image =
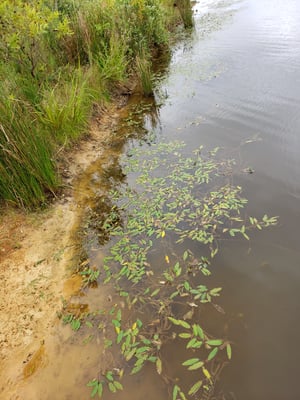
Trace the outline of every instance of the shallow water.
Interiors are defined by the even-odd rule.
[[[138,129],[139,123],[130,123],[140,114],[135,111],[140,98],[131,99],[131,118],[125,121],[121,132],[143,137],[142,146],[149,147],[144,142],[184,140],[188,151],[202,145],[209,149],[219,146],[223,148],[223,153],[238,160],[238,169],[233,181],[242,186],[244,196],[250,200],[246,212],[251,215],[278,215],[281,219],[276,227],[253,233],[250,242],[236,240],[222,242],[212,268],[211,285],[224,287],[219,303],[226,313],[219,321],[210,309],[204,313],[206,321],[213,331],[224,333],[233,341],[233,358],[223,371],[216,390],[219,398],[246,400],[295,400],[300,398],[300,388],[298,381],[300,322],[298,318],[300,309],[300,255],[298,229],[300,222],[300,136],[298,131],[300,126],[300,3],[296,0],[250,0],[232,1],[204,0],[194,5],[196,31],[175,47],[167,73],[162,74],[158,81],[156,100],[160,105],[155,109],[149,101],[142,106],[144,113],[144,129]],[[82,344],[89,334],[86,328],[83,333],[72,335],[67,328],[59,328],[56,336],[47,348],[48,360],[45,366],[27,379],[28,384],[24,391],[24,398],[51,399],[86,399],[91,391],[84,386],[106,362],[103,352],[101,334],[86,344]],[[136,145],[137,139],[128,140],[128,145],[122,139],[112,151],[113,156],[104,163],[94,164],[85,178],[89,182],[92,212],[90,218],[94,219],[93,232],[89,231],[87,253],[94,264],[101,267],[104,251],[94,236],[97,229],[97,219],[102,212],[101,204],[110,205],[105,193],[107,189],[118,185],[124,178],[118,156],[123,150]],[[153,369],[147,368],[139,374],[124,380],[125,391],[115,396],[124,399],[164,399],[172,397]],[[117,300],[111,297],[109,289],[99,286],[84,292],[76,301],[89,305],[90,309],[97,309]],[[166,350],[169,369],[180,355],[175,344]],[[251,175],[245,171],[248,167],[255,171]],[[129,177],[129,183],[134,186],[134,179]],[[106,393],[104,399],[115,398]]]

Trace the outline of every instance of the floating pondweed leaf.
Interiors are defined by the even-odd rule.
[[[202,310],[208,303],[213,305],[212,311],[224,311],[215,301],[220,296],[222,287],[209,287],[210,265],[220,247],[220,239],[227,238],[233,240],[237,237],[249,240],[249,231],[274,225],[278,219],[266,215],[261,219],[242,216],[248,201],[242,197],[242,189],[232,184],[231,176],[234,164],[233,160],[218,159],[218,148],[206,153],[201,146],[191,154],[186,154],[182,141],[132,149],[129,157],[123,159],[124,169],[129,181],[134,178],[134,187],[123,181],[117,192],[114,188],[111,194],[111,209],[114,216],[106,215],[106,220],[110,226],[111,244],[102,265],[97,266],[104,283],[110,283],[115,289],[118,300],[111,309],[99,315],[99,326],[110,335],[104,338],[105,351],[115,354],[115,362],[96,385],[93,380],[93,393],[97,393],[100,384],[112,393],[119,391],[123,385],[112,371],[121,367],[125,374],[136,374],[149,364],[167,384],[173,383],[172,399],[189,400],[194,397],[203,398],[209,393],[213,393],[213,386],[225,358],[231,360],[232,352],[228,338],[217,338],[207,331],[205,320],[199,324]],[[173,340],[180,350],[177,365],[169,365],[165,345]],[[189,382],[181,382],[175,371],[184,367],[185,375],[190,374]],[[119,223],[110,223],[116,215]]]

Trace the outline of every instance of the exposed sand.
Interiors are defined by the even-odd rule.
[[[83,199],[80,192],[74,193],[73,186],[74,179],[80,182],[80,175],[92,162],[102,156],[111,137],[111,131],[117,122],[118,118],[118,107],[114,106],[101,117],[101,124],[96,119],[91,127],[90,135],[65,156],[64,170],[66,189],[63,195],[46,211],[28,214],[22,211],[6,210],[0,216],[0,382],[0,398],[5,400],[12,399],[22,399],[22,392],[19,388],[25,378],[33,374],[44,362],[44,341],[59,321],[56,314],[62,307],[62,298],[67,299],[79,289],[80,282],[72,276],[72,270],[76,257],[76,242],[74,234],[79,226]]]

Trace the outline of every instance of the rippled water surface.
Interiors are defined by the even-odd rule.
[[[229,149],[238,149],[243,164],[254,169],[254,174],[242,175],[238,179],[249,201],[249,212],[258,215],[263,211],[280,216],[280,224],[274,229],[255,235],[250,244],[236,243],[225,246],[219,257],[214,279],[224,288],[223,296],[224,306],[231,319],[229,329],[236,345],[234,360],[224,371],[219,386],[226,393],[232,393],[232,398],[245,400],[282,399],[292,400],[300,398],[300,388],[298,384],[299,358],[297,343],[300,333],[300,279],[299,225],[300,221],[300,49],[300,2],[293,0],[284,1],[248,0],[237,2],[204,1],[196,5],[197,32],[191,44],[178,49],[165,84],[169,97],[169,104],[161,110],[162,135],[171,138],[183,138],[192,147],[199,144],[207,146],[224,146]]]
[[[250,200],[246,211],[251,215],[278,215],[281,219],[276,227],[253,234],[250,242],[238,241],[223,242],[213,266],[212,284],[224,287],[220,304],[227,311],[220,327],[233,342],[233,359],[223,371],[216,390],[222,399],[243,400],[300,400],[299,371],[300,301],[300,89],[300,2],[296,0],[249,0],[233,1],[203,0],[194,4],[196,31],[188,38],[180,42],[174,50],[169,69],[159,82],[156,101],[163,103],[152,118],[146,116],[145,125],[158,142],[179,139],[186,142],[189,151],[201,145],[209,149],[219,145],[225,154],[238,160],[238,172],[233,180],[243,187],[243,194]],[[82,399],[90,395],[85,385],[101,362],[93,345],[77,345],[85,338],[71,339],[64,329],[52,344],[56,359],[51,358],[44,370],[39,372],[37,385],[33,377],[26,394],[31,393],[42,399]],[[155,374],[146,369],[143,373],[126,380],[128,389],[116,397],[124,399],[167,399],[167,393]],[[104,301],[103,288],[90,290],[84,302],[97,306]],[[94,262],[102,266],[102,248],[95,245],[91,252]],[[118,162],[113,158],[112,171],[118,170],[118,180],[123,180]],[[170,347],[169,352],[170,362],[178,356],[178,349]],[[215,326],[214,314],[207,312],[206,318],[209,325]],[[97,164],[91,176],[91,188],[97,181]],[[45,387],[43,373],[50,384]],[[249,174],[247,168],[255,172]]]

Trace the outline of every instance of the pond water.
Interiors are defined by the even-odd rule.
[[[150,101],[139,104],[141,99],[135,97],[131,100],[122,132],[129,132],[134,137],[143,134],[142,148],[149,148],[149,143],[185,141],[187,153],[202,145],[209,150],[219,145],[226,157],[234,157],[238,162],[233,182],[243,187],[243,195],[248,199],[247,214],[261,217],[265,214],[279,216],[279,223],[275,227],[252,233],[250,241],[240,240],[223,241],[212,265],[213,274],[209,277],[210,285],[224,288],[218,304],[226,311],[219,319],[211,308],[204,311],[201,317],[215,334],[224,334],[232,341],[233,358],[223,370],[217,383],[214,398],[238,400],[295,400],[300,398],[300,387],[298,383],[300,323],[300,241],[297,233],[300,222],[300,26],[300,2],[296,0],[219,0],[203,0],[194,4],[195,31],[175,46],[168,69],[159,77],[156,98],[157,107]],[[86,385],[109,360],[105,359],[100,335],[89,342],[89,333],[85,329],[73,334],[66,328],[60,328],[47,351],[49,355],[47,364],[28,379],[30,384],[24,390],[24,398],[51,399],[88,399],[90,391]],[[119,159],[120,153],[136,145],[137,138],[118,141],[107,160],[94,164],[84,178],[96,198],[91,200],[93,228],[88,234],[88,257],[100,268],[109,243],[103,249],[93,235],[97,227],[97,215],[103,214],[103,195],[107,206],[106,191],[125,179]],[[164,383],[151,368],[146,367],[143,371],[124,380],[125,391],[115,395],[105,394],[103,398],[142,399],[162,399],[173,398]],[[88,304],[91,311],[119,301],[110,291],[110,287],[100,285],[87,290],[75,302]],[[167,347],[164,353],[170,367],[182,354],[176,343]],[[129,184],[134,185],[134,177],[128,176]],[[175,373],[184,376],[183,368]],[[143,112],[141,119],[138,112],[141,108]],[[142,120],[143,132],[139,128]]]

